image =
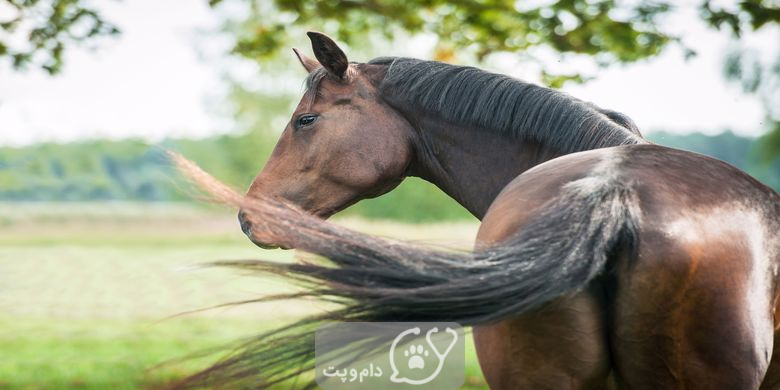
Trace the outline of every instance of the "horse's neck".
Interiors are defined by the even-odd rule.
[[[408,172],[409,175],[419,177],[434,184],[463,206],[476,217],[481,219],[490,205],[502,189],[519,174],[543,162],[562,155],[538,144],[520,141],[512,137],[495,132],[449,124],[436,119],[423,119],[416,120],[419,131],[414,138],[416,157]]]

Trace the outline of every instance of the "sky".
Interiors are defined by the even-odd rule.
[[[231,47],[229,38],[217,33],[223,15],[208,8],[205,0],[188,1],[186,7],[179,1],[131,0],[120,2],[100,2],[105,18],[120,26],[123,34],[116,39],[101,42],[95,50],[75,48],[66,52],[65,67],[60,75],[51,77],[36,69],[14,73],[6,63],[0,63],[0,145],[22,145],[44,141],[64,142],[86,138],[118,138],[135,137],[157,140],[167,137],[201,137],[235,130],[224,101],[227,86],[223,75],[250,77],[257,67],[243,67],[223,54]],[[644,131],[661,129],[677,133],[701,131],[713,134],[729,128],[743,135],[757,136],[762,132],[763,110],[757,98],[742,94],[737,86],[726,82],[722,70],[724,54],[731,44],[728,34],[711,31],[698,21],[694,7],[683,8],[667,20],[667,28],[682,35],[687,44],[698,51],[698,56],[687,62],[678,48],[671,47],[657,58],[634,64],[600,69],[576,60],[561,65],[554,54],[538,52],[546,69],[584,70],[597,78],[585,85],[568,85],[563,89],[577,97],[630,115]],[[777,55],[780,33],[777,28],[744,37],[742,43],[755,48],[766,55]],[[497,56],[489,67],[521,78],[534,80],[534,66],[518,66],[515,56]],[[395,45],[391,55],[425,56],[432,40],[422,37],[407,45]],[[298,47],[308,47],[308,39],[302,36]],[[301,78],[292,88],[300,88]]]

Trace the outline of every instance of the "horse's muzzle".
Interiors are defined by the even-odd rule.
[[[246,218],[247,214],[243,211],[239,211],[238,215],[238,219],[240,224],[241,229],[245,235],[247,235],[250,239],[252,238],[251,231],[252,223]]]
[[[281,248],[277,245],[275,245],[257,241],[254,236],[252,230],[252,225],[251,221],[247,218],[247,214],[243,211],[239,211],[238,215],[238,219],[240,224],[241,229],[246,236],[256,245],[261,248],[266,249],[276,249]]]

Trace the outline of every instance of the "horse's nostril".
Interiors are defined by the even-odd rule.
[[[239,219],[241,229],[244,233],[246,235],[251,237],[251,223],[250,221],[246,219],[246,213],[243,211],[239,211],[238,216],[238,221]]]

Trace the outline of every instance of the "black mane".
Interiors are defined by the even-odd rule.
[[[603,109],[562,92],[525,82],[505,75],[488,72],[474,67],[453,65],[440,62],[398,57],[378,57],[368,63],[389,66],[386,75],[380,86],[381,95],[396,108],[418,111],[437,116],[443,120],[471,125],[488,130],[498,131],[520,139],[532,140],[565,153],[569,153],[606,147],[634,144],[646,142],[632,120],[619,112]],[[306,81],[306,88],[316,90],[319,83],[328,73],[323,67],[310,73]]]
[[[391,104],[423,111],[427,113],[437,115],[444,120],[472,125],[505,133],[518,138],[533,140],[567,153],[605,147],[640,143],[644,142],[635,124],[626,116],[615,111],[605,110],[561,92],[518,80],[505,75],[488,72],[477,68],[408,58],[381,57],[368,62],[372,64],[385,64],[389,66],[386,76],[380,86],[382,94]]]

